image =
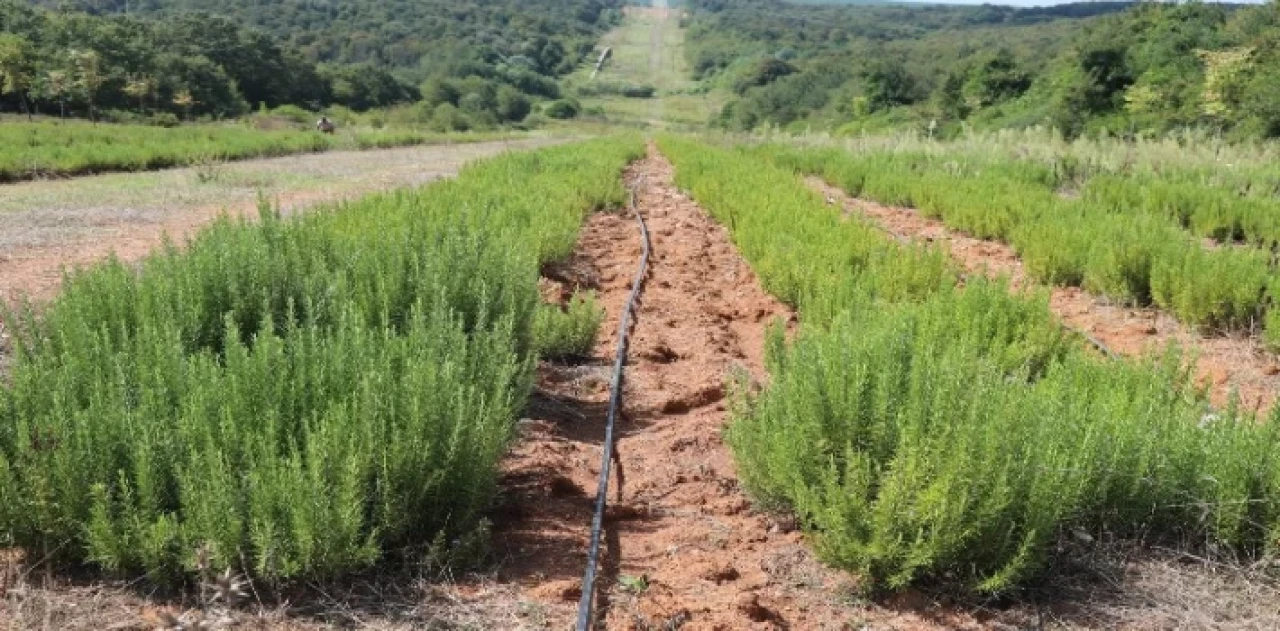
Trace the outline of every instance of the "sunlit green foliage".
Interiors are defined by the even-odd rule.
[[[1276,137],[1280,132],[1276,74],[1280,52],[1280,9],[1274,1],[1254,6],[1208,3],[1077,3],[1034,8],[938,6],[849,3],[859,6],[810,6],[771,0],[693,0],[689,58],[698,75],[743,88],[715,122],[731,129],[782,127],[794,131],[824,129],[852,135],[898,126],[949,137],[966,129],[1052,126],[1065,135],[1153,136],[1192,127],[1241,139]],[[784,61],[791,71],[753,81],[760,60]]]
[[[1012,295],[1003,283],[971,278],[959,289],[946,262],[937,264],[944,274],[925,273],[901,262],[929,254],[918,246],[898,244],[851,218],[843,219],[788,171],[759,156],[780,149],[724,150],[666,137],[661,146],[676,164],[678,182],[731,229],[735,241],[767,287],[800,307],[801,329],[789,344],[778,327],[768,345],[769,384],[759,393],[739,382],[729,437],[745,484],[763,504],[796,513],[825,560],[869,578],[873,587],[896,589],[924,581],[940,581],[982,593],[1007,593],[1036,576],[1062,537],[1084,538],[1092,533],[1201,540],[1251,553],[1272,550],[1280,527],[1280,462],[1276,418],[1263,424],[1232,409],[1211,411],[1203,392],[1191,386],[1176,354],[1152,362],[1107,361],[1073,342],[1049,313],[1044,295]],[[930,178],[929,172],[897,165],[900,177],[884,184],[881,171],[846,171],[850,188],[866,194],[870,190],[945,211],[947,197],[924,198],[902,178]],[[821,153],[798,152],[788,158],[793,164],[826,165]],[[1021,218],[1029,210],[1014,203],[1007,213]],[[821,299],[805,290],[840,291]],[[1044,176],[1029,168],[1023,180]]]
[[[1280,203],[1257,192],[1242,193],[1211,180],[1199,180],[1197,171],[1177,169],[1135,176],[1104,173],[1085,174],[1063,161],[1048,163],[995,156],[979,157],[941,149],[933,152],[847,151],[838,148],[796,149],[779,145],[760,148],[758,152],[800,172],[819,175],[853,194],[888,204],[913,207],[975,237],[1012,243],[1034,277],[1045,283],[1080,286],[1124,303],[1162,306],[1186,323],[1210,331],[1256,327],[1271,302],[1265,289],[1274,273],[1267,253],[1252,247],[1219,247],[1210,253],[1183,225],[1206,237],[1244,238],[1269,247],[1271,218],[1280,215]],[[1066,187],[1077,186],[1084,177],[1083,194],[1063,194]]]
[[[535,346],[540,356],[555,359],[563,359],[588,356],[594,346],[599,328],[606,314],[592,293],[576,293],[564,306],[547,304],[540,305],[535,315],[533,326],[533,337]]]
[[[411,551],[474,527],[492,495],[498,460],[511,436],[513,421],[532,385],[539,265],[568,255],[586,212],[623,201],[620,169],[642,151],[638,138],[614,138],[526,154],[510,154],[464,169],[459,178],[420,189],[391,192],[284,220],[266,208],[257,222],[222,219],[183,248],[172,247],[145,260],[140,269],[112,262],[70,275],[62,295],[38,312],[7,319],[17,353],[0,393],[0,541],[123,572],[146,572],[157,581],[172,580],[193,568],[195,549],[208,545],[218,567],[235,566],[269,579],[333,576],[366,566],[396,550]]]
[[[60,176],[119,171],[138,171],[242,159],[341,149],[372,149],[438,142],[463,142],[484,140],[498,136],[438,134],[402,129],[343,129],[335,136],[296,130],[267,131],[236,125],[209,125],[166,128],[143,125],[94,125],[80,121],[32,122],[7,121],[0,125],[0,182],[54,175]]]
[[[455,98],[451,104],[465,111],[469,129],[525,118],[498,106],[496,91],[505,87],[527,97],[558,98],[556,78],[571,71],[592,49],[597,37],[620,19],[618,0],[541,0],[466,2],[435,0],[361,0],[338,4],[288,0],[270,2],[210,0],[94,0],[42,1],[0,0],[0,68],[19,68],[19,82],[0,69],[0,111],[29,111],[96,118],[103,112],[127,113],[165,124],[180,118],[227,118],[265,107],[290,104],[316,110],[332,104],[362,110],[418,101],[423,81],[433,78],[464,83],[460,98],[488,96],[492,102],[466,104]],[[430,101],[426,106],[434,111],[441,101]]]

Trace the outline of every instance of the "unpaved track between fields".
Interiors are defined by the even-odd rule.
[[[651,274],[642,295],[626,369],[619,449],[625,481],[621,503],[611,487],[596,611],[607,629],[841,629],[866,614],[846,598],[849,576],[823,567],[809,552],[794,525],[754,510],[739,483],[733,459],[721,436],[728,420],[725,383],[735,369],[745,370],[756,380],[764,379],[763,350],[766,328],[776,319],[791,323],[794,314],[764,291],[734,247],[726,230],[672,185],[672,166],[651,148],[649,157],[628,169],[626,182],[638,185],[638,206],[652,233]],[[615,332],[641,248],[636,222],[624,215],[601,213],[588,219],[573,259],[548,274],[559,282],[547,291],[563,295],[576,288],[596,289],[608,314],[591,361],[575,366],[542,366],[539,397],[519,445],[506,463],[507,512],[498,525],[497,552],[507,560],[498,580],[521,585],[519,600],[543,613],[544,628],[568,628],[579,598],[596,479]],[[875,618],[898,626],[936,628],[916,611],[879,609]],[[942,628],[970,626],[966,615],[947,616]]]
[[[793,313],[765,294],[724,230],[672,184],[672,167],[651,148],[649,157],[628,169],[626,182],[639,185],[638,204],[653,234],[652,272],[641,300],[629,357],[619,448],[625,481],[621,502],[610,492],[597,610],[606,629],[751,630],[1098,628],[1276,628],[1276,591],[1238,569],[1218,564],[1197,564],[1172,551],[1160,556],[1099,544],[1086,564],[1068,563],[1014,607],[946,604],[946,597],[913,590],[879,602],[856,596],[856,579],[816,561],[794,523],[756,511],[745,496],[721,433],[728,420],[723,383],[736,367],[763,381],[764,329],[777,318],[793,324]],[[596,213],[587,220],[572,259],[544,270],[543,296],[562,301],[575,289],[595,289],[608,315],[591,357],[575,363],[539,365],[537,391],[520,425],[522,435],[502,465],[501,501],[493,514],[492,562],[472,574],[439,574],[429,566],[358,576],[247,605],[231,614],[232,628],[313,631],[332,628],[557,630],[570,629],[580,595],[618,321],[642,247],[634,219],[619,213]],[[158,628],[146,623],[162,605],[123,581],[78,583],[34,574],[6,594],[4,558],[0,555],[0,627],[53,629]],[[192,606],[188,596],[170,610],[179,614]]]
[[[1196,366],[1200,382],[1209,386],[1214,404],[1226,405],[1234,389],[1239,392],[1242,410],[1267,412],[1275,404],[1280,385],[1280,366],[1275,355],[1266,350],[1258,337],[1242,334],[1223,336],[1201,335],[1163,310],[1152,308],[1133,308],[1110,303],[1103,298],[1077,287],[1050,287],[1050,309],[1068,326],[1091,335],[1116,353],[1128,356],[1140,356],[1160,351],[1173,342],[1198,359]],[[1005,243],[974,238],[948,228],[940,221],[928,218],[913,209],[887,206],[851,197],[817,177],[809,177],[806,182],[849,213],[859,213],[900,238],[936,243],[946,248],[968,273],[1008,277],[1013,289],[1039,287],[1029,276],[1015,250]]]
[[[165,234],[178,243],[223,212],[236,215],[256,213],[258,194],[262,194],[290,213],[319,203],[351,198],[379,190],[416,185],[456,174],[465,163],[513,149],[524,149],[550,144],[555,140],[540,138],[481,143],[420,146],[393,149],[317,153],[135,174],[113,174],[58,180],[28,182],[0,186],[0,301],[15,301],[24,295],[39,301],[52,297],[58,289],[64,268],[90,264],[114,253],[124,261],[135,261],[157,247]]]

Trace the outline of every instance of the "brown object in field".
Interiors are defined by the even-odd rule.
[[[333,135],[337,126],[326,117],[322,117],[317,123],[316,126],[317,130],[323,133]]]

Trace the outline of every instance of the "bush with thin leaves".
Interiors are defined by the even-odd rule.
[[[1241,182],[1195,169],[1153,169],[1138,173],[1079,166],[1062,159],[1052,162],[955,152],[941,145],[930,151],[903,152],[884,149],[854,153],[836,148],[803,148],[774,144],[757,146],[749,152],[801,173],[818,175],[848,192],[887,204],[912,207],[974,237],[1006,241],[1014,246],[1033,277],[1044,283],[1082,287],[1125,304],[1162,306],[1184,323],[1209,332],[1253,329],[1275,296],[1258,289],[1278,274],[1265,254],[1280,236],[1280,207],[1267,191],[1242,187]],[[1224,241],[1222,250],[1209,252],[1196,236]],[[1078,187],[1082,172],[1089,175],[1078,195],[1062,195],[1063,188]],[[1247,240],[1247,247],[1234,247],[1235,240]]]
[[[567,359],[589,355],[594,346],[605,313],[593,293],[574,293],[566,305],[541,304],[536,312],[533,327],[534,342],[540,356],[552,359]]]
[[[10,316],[16,351],[9,386],[0,389],[0,532],[5,545],[20,545],[121,572],[145,572],[158,581],[172,581],[193,570],[195,549],[207,548],[215,565],[241,567],[267,579],[327,578],[367,566],[397,550],[423,549],[442,535],[473,529],[494,492],[497,462],[512,435],[512,423],[532,385],[539,266],[568,254],[585,213],[622,202],[621,169],[643,151],[639,139],[626,137],[500,157],[465,168],[456,180],[374,196],[285,220],[266,207],[257,222],[222,219],[181,248],[169,247],[135,269],[114,261],[71,275],[61,296],[40,311]]]
[[[745,378],[735,382],[733,420],[728,436],[745,485],[764,506],[795,512],[824,560],[863,575],[875,587],[898,589],[924,581],[944,581],[965,590],[996,595],[1016,589],[1042,570],[1064,533],[1092,532],[1198,540],[1248,553],[1271,553],[1280,532],[1280,417],[1261,422],[1233,408],[1212,410],[1176,351],[1149,361],[1105,361],[1066,333],[1051,315],[1045,294],[1011,294],[1003,282],[971,278],[965,282],[913,282],[915,270],[898,263],[920,248],[895,244],[884,235],[860,230],[856,219],[844,222],[796,178],[748,152],[718,149],[668,137],[661,144],[676,165],[678,181],[730,227],[735,240],[767,286],[800,296],[801,329],[789,344],[780,326],[772,331],[767,347],[768,386],[755,392]],[[842,236],[828,241],[813,235],[818,226]],[[816,291],[839,287],[840,291],[816,301]],[[866,251],[897,254],[871,257],[849,255]],[[883,291],[899,285],[913,291]]]

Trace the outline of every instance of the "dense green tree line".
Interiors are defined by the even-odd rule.
[[[728,128],[747,129],[767,125],[854,131],[905,125],[946,133],[967,125],[991,128],[1051,124],[1069,135],[1106,132],[1114,134],[1159,133],[1194,125],[1249,138],[1280,135],[1280,65],[1280,5],[1158,4],[1092,3],[1030,9],[1002,7],[802,6],[771,0],[693,0],[688,53],[694,72],[733,88],[737,95],[715,122]]]
[[[1048,100],[1052,122],[1069,133],[1107,129],[1114,131],[1159,131],[1175,127],[1202,126],[1244,137],[1276,137],[1280,131],[1280,8],[1275,0],[1265,5],[1234,10],[1227,6],[1192,3],[1179,5],[1142,4],[1125,13],[1090,26],[1056,62],[1052,73],[1045,77],[1043,94],[1034,95]]]
[[[569,71],[578,54],[592,49],[602,27],[618,19],[622,3],[615,0],[498,0],[445,2],[436,0],[71,0],[71,4],[92,12],[114,14],[129,10],[135,14],[162,15],[204,12],[225,16],[261,29],[296,46],[311,61],[319,63],[370,63],[404,70],[415,83],[437,74],[444,65],[520,55],[529,58],[541,74],[551,75]],[[41,0],[50,5],[64,4],[64,0]]]
[[[91,115],[104,110],[142,112],[164,116],[234,116],[260,106],[296,105],[312,109],[335,104],[358,110],[417,101],[427,92],[416,119],[454,130],[523,119],[538,98],[560,98],[556,77],[571,70],[591,48],[597,36],[620,17],[615,0],[448,3],[438,0],[419,2],[210,1],[196,0],[93,0],[53,3],[46,9],[16,0],[0,0],[0,110]]]

